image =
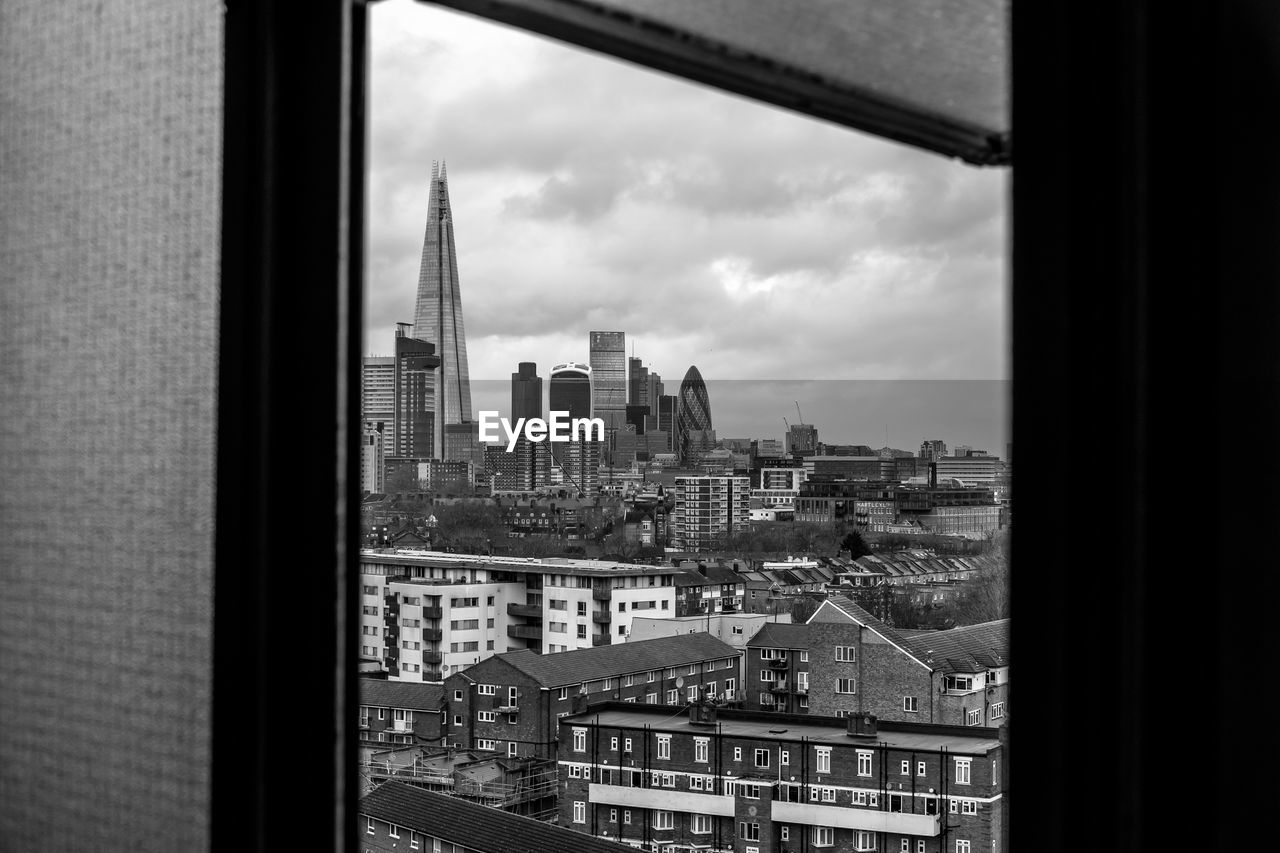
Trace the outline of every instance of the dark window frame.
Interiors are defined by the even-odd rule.
[[[1199,514],[1199,562],[1169,536],[1168,523],[1186,511],[1179,474],[1158,461],[1184,449],[1186,415],[1196,414],[1197,440],[1208,447],[1268,448],[1280,432],[1280,400],[1259,391],[1279,384],[1280,257],[1272,249],[1280,216],[1280,119],[1269,105],[1280,100],[1278,9],[1262,0],[1183,4],[1121,0],[1102,13],[1066,0],[1019,4],[1012,18],[1016,179],[1013,183],[1013,423],[1022,461],[1042,448],[1107,450],[1110,524],[1090,532],[1089,551],[1125,568],[1079,598],[1026,581],[1013,585],[1016,624],[1013,645],[1037,651],[1017,678],[1020,718],[1003,736],[1016,745],[1022,784],[1065,803],[1073,767],[1095,767],[1094,785],[1114,793],[1085,811],[1015,809],[1013,833],[1041,851],[1068,850],[1071,837],[1107,838],[1118,850],[1145,847],[1180,830],[1167,816],[1165,780],[1178,774],[1176,750],[1162,750],[1146,725],[1159,709],[1160,685],[1188,669],[1206,673],[1203,694],[1249,688],[1260,677],[1246,649],[1265,646],[1264,624],[1237,624],[1230,589],[1202,584],[1206,566],[1256,566],[1252,537],[1236,535],[1240,511],[1226,500]],[[211,831],[214,848],[351,848],[356,841],[354,765],[357,705],[354,661],[357,558],[351,483],[358,482],[357,442],[359,363],[349,344],[360,339],[364,176],[365,3],[357,0],[290,9],[278,0],[227,0],[226,26],[223,225],[218,438]],[[1096,484],[1064,483],[1055,466],[1020,465],[1014,552],[1034,554],[1042,578],[1076,577],[1077,551],[1036,545],[1061,540],[1063,519],[1099,500]],[[1269,785],[1260,767],[1241,770],[1224,749],[1213,767],[1233,782],[1207,797],[1199,823],[1206,848],[1227,849],[1248,843],[1251,827],[1233,818],[1232,790]],[[1084,733],[1052,681],[1073,663],[1107,660],[1117,714]],[[291,657],[288,680],[274,664],[295,633],[279,612],[308,612],[308,633],[336,639]],[[1203,591],[1194,613],[1198,645],[1184,644],[1187,585]],[[298,564],[336,567],[300,587],[287,579]],[[1202,730],[1220,729],[1227,711],[1208,701],[1198,713]],[[1265,483],[1278,474],[1275,454],[1254,454],[1255,473]],[[1267,518],[1280,504],[1263,492],[1249,508],[1252,518]],[[1203,297],[1185,301],[1171,283],[1188,276]],[[296,353],[312,356],[313,380],[298,382]],[[333,804],[332,820],[298,820],[322,804]],[[306,706],[283,734],[286,710]],[[1249,582],[1275,586],[1273,574]]]

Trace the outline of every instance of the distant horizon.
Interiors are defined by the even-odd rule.
[[[672,395],[691,364],[707,379],[717,437],[782,438],[798,403],[823,442],[914,450],[928,438],[1002,454],[1009,437],[1008,170],[983,169],[716,91],[444,9],[391,0],[370,7],[370,135],[365,354],[390,355],[396,321],[413,320],[433,160],[447,165],[474,410],[510,412],[510,375],[521,361],[534,361],[545,381],[551,364],[589,361],[589,331],[625,331],[626,351],[660,374]]]

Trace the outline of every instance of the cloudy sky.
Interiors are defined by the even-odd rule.
[[[788,113],[445,10],[394,0],[371,6],[370,260],[365,353],[389,353],[395,321],[412,319],[432,160],[447,161],[475,407],[507,410],[510,375],[520,360],[536,361],[544,378],[552,362],[586,359],[589,330],[624,330],[630,350],[663,376],[671,394],[691,363],[707,378],[717,432],[722,436],[780,437],[798,402],[824,441],[915,448],[927,437],[1003,452],[1007,434],[1007,172],[978,168]]]

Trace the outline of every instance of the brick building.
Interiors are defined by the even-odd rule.
[[[561,781],[560,824],[592,836],[614,838],[643,849],[662,851],[704,850],[743,853],[777,853],[821,848],[836,851],[909,851],[913,853],[980,853],[1007,850],[1004,792],[1004,751],[999,730],[881,721],[869,715],[840,719],[691,707],[689,714],[673,717],[662,708],[612,702],[560,720],[559,765]]]
[[[495,750],[511,756],[555,758],[556,721],[591,702],[607,700],[671,706],[698,699],[704,689],[718,695],[735,690],[740,676],[740,651],[706,633],[694,633],[540,656],[527,650],[496,655],[444,680],[446,724],[444,738],[448,744],[464,748]]]
[[[362,746],[368,744],[387,744],[408,745],[439,744],[442,738],[443,704],[444,687],[439,684],[424,684],[408,682],[396,682],[373,678],[360,678],[359,683],[359,739]]]
[[[809,713],[821,715],[846,715],[858,712],[874,713],[882,719],[973,726],[1000,726],[1008,722],[1008,619],[941,631],[896,631],[844,596],[833,596],[823,603],[807,622],[810,642]],[[756,684],[743,685],[749,698]]]
[[[358,849],[364,853],[375,851],[420,851],[430,853],[561,853],[567,849],[587,853],[627,853],[627,848],[603,839],[585,838],[571,830],[399,782],[389,781],[362,797],[358,804],[359,824]]]
[[[810,631],[807,624],[776,623],[767,622],[748,640],[744,661],[744,706],[749,709],[775,711],[785,713],[808,713]]]

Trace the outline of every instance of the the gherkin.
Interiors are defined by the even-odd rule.
[[[713,449],[715,442],[707,387],[696,366],[691,366],[684,377],[679,390],[676,420],[676,444],[681,461],[692,461],[702,451]]]

